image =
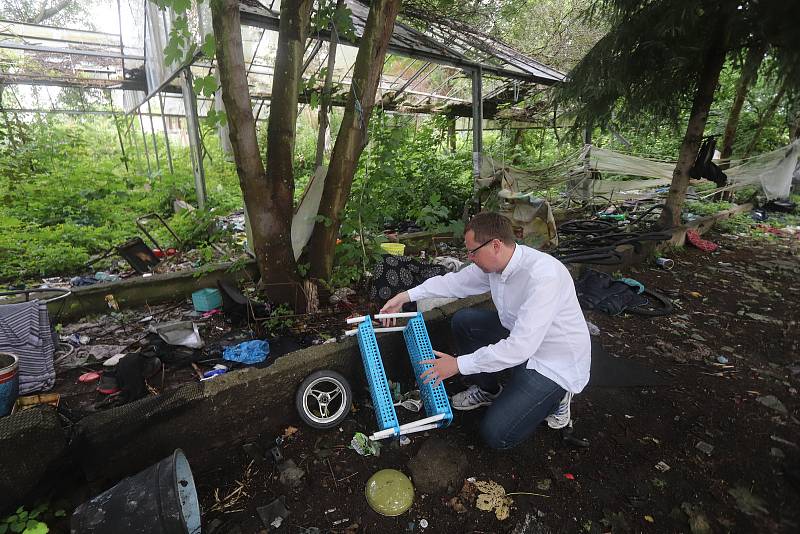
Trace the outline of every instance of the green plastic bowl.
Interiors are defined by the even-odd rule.
[[[377,472],[368,480],[365,490],[366,499],[371,508],[378,513],[385,516],[398,516],[404,513],[412,506],[414,498],[414,488],[409,478],[400,471],[393,469],[385,469]]]

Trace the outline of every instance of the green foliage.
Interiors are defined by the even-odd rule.
[[[28,278],[80,272],[84,264],[91,256],[140,233],[134,222],[137,217],[154,212],[168,219],[172,213],[172,203],[176,198],[194,202],[194,184],[187,147],[172,146],[175,173],[161,172],[148,176],[139,137],[126,139],[130,171],[126,172],[121,160],[117,135],[111,120],[103,118],[63,119],[39,117],[22,124],[22,137],[27,140],[22,150],[5,150],[0,142],[0,257],[0,280],[23,280]],[[209,206],[226,212],[241,206],[241,193],[234,167],[220,153],[215,136],[206,136],[206,143],[214,162],[206,160]],[[172,222],[181,238],[191,243],[206,241],[211,215],[197,213],[177,215]],[[162,245],[175,240],[159,225],[153,224],[153,233]],[[9,138],[9,127],[0,119],[0,140]],[[162,137],[159,146],[163,167],[165,150]]]
[[[39,520],[40,516],[48,510],[48,504],[39,504],[28,512],[22,505],[12,514],[0,520],[0,534],[6,534],[6,532],[28,534],[45,534],[50,531],[46,523]]]
[[[578,124],[606,124],[614,118],[622,121],[642,119],[642,114],[678,123],[682,109],[693,95],[712,43],[713,30],[720,21],[726,21],[727,50],[737,51],[756,42],[773,44],[775,58],[781,65],[781,78],[790,79],[793,86],[800,86],[800,55],[790,41],[794,31],[785,21],[797,16],[797,3],[790,7],[780,2],[735,2],[728,0],[713,2],[618,0],[595,0],[585,14],[589,23],[607,23],[610,29],[571,71],[568,82],[556,89],[558,100],[575,104]]]
[[[271,335],[279,335],[285,333],[294,326],[295,322],[293,312],[289,306],[285,304],[281,304],[270,312],[269,316],[263,323],[267,331]]]

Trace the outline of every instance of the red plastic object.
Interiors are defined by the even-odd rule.
[[[567,479],[571,480],[575,480],[575,478],[573,474],[569,473],[565,473],[564,476]]]
[[[153,254],[158,258],[162,258],[165,256],[164,252],[157,248],[153,249],[152,250]]]
[[[703,251],[708,253],[713,252],[718,249],[718,245],[710,241],[702,239],[697,231],[692,229],[693,230],[687,230],[686,235],[687,240],[693,245],[697,248]]]
[[[177,250],[174,248],[168,248],[166,251],[166,255],[168,256],[172,256],[176,254],[177,254]]]
[[[88,383],[96,381],[100,379],[100,374],[96,372],[88,372],[79,376],[78,381],[84,383]]]

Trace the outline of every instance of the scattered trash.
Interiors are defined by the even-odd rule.
[[[769,512],[765,505],[764,501],[750,492],[746,487],[738,486],[729,490],[728,493],[735,498],[738,508],[744,513],[752,516],[760,514],[758,513],[768,514]]]
[[[586,323],[588,329],[591,336],[596,336],[600,335],[601,331],[599,327],[587,320]]]
[[[688,295],[694,298],[702,298],[703,296],[702,294],[696,291],[690,291],[689,290]]]
[[[785,458],[785,453],[780,449],[776,447],[771,447],[770,450],[770,455],[776,458],[782,459]]]
[[[663,461],[659,461],[655,466],[656,469],[662,473],[667,471],[672,468],[671,467]]]
[[[266,360],[269,353],[269,343],[264,340],[252,340],[235,345],[226,347],[223,352],[223,357],[225,360],[238,362],[246,364],[254,364],[262,362]]]
[[[649,522],[650,523],[654,523],[654,518],[650,515],[645,515],[644,517],[645,521]]]
[[[110,294],[105,296],[105,300],[109,308],[115,311],[119,311],[120,309],[119,305],[115,298],[113,294]]]
[[[204,343],[199,333],[197,325],[190,321],[178,321],[157,325],[150,325],[149,330],[159,335],[160,338],[170,345],[183,346],[195,349],[203,348]]]
[[[695,448],[699,450],[709,456],[711,455],[714,449],[714,446],[708,443],[703,441],[699,441],[696,445]]]
[[[103,366],[106,367],[111,367],[116,366],[119,361],[127,354],[124,353],[118,353],[108,358],[103,362]]]
[[[356,432],[351,441],[350,448],[356,451],[360,456],[371,456],[369,455],[379,456],[381,444],[377,441],[372,441],[364,434],[360,432]]]
[[[399,440],[400,446],[406,446],[410,444],[411,442],[410,438],[406,437],[408,436],[403,435],[402,437],[401,435]]]
[[[783,415],[788,415],[788,411],[784,404],[776,397],[773,395],[759,396],[755,400],[765,406]]]
[[[541,479],[536,482],[536,488],[541,491],[549,491],[551,487],[552,482],[551,479]]]
[[[690,530],[693,534],[712,534],[713,531],[705,514],[699,507],[690,505],[691,504],[685,502],[681,504],[681,508],[688,517]]]
[[[224,374],[228,371],[225,369],[213,369],[203,373],[202,376],[201,381],[207,380],[219,375]]]
[[[370,507],[379,514],[392,517],[402,515],[412,506],[414,499],[414,487],[408,477],[400,471],[393,469],[383,469],[371,476],[366,485],[365,492],[366,499]]]
[[[301,468],[297,467],[294,461],[290,459],[280,463],[278,466],[279,472],[279,481],[286,486],[294,489],[300,486],[302,482],[302,479],[305,473]]]
[[[281,438],[285,439],[293,435],[298,432],[299,428],[292,426],[288,426],[284,431]]]
[[[656,260],[657,265],[665,270],[669,270],[673,269],[674,265],[674,260],[667,258],[660,257],[656,258]]]
[[[90,383],[99,380],[101,375],[96,372],[88,372],[79,376],[78,380],[82,383]]]
[[[215,288],[203,288],[192,293],[191,297],[194,309],[199,312],[207,312],[222,307],[222,296],[219,290]]]
[[[721,355],[717,357],[717,362],[721,364],[727,364],[729,363],[729,359],[724,356]]]
[[[699,233],[695,230],[691,229],[686,232],[686,239],[694,246],[704,252],[710,253],[715,251],[718,249],[718,245],[710,241],[702,239]]]
[[[473,484],[480,492],[477,497],[476,502],[476,508],[480,510],[489,512],[494,511],[498,520],[507,520],[510,514],[510,507],[513,503],[512,499],[506,495],[505,489],[499,484],[493,481],[477,481]]]
[[[575,480],[575,476],[573,474],[569,473],[565,473],[563,477],[569,480]]]
[[[351,520],[348,518],[344,518],[342,519],[341,519],[333,521],[332,525],[334,526],[338,526],[339,525],[347,522]]]
[[[290,513],[285,504],[285,496],[280,496],[264,506],[257,507],[256,510],[262,522],[265,526],[277,529],[282,525]]]
[[[423,529],[427,528],[429,524],[427,520],[425,519],[421,519],[419,522],[420,528]]]

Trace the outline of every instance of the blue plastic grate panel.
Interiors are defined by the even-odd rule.
[[[439,427],[446,427],[451,423],[453,416],[448,397],[443,382],[434,388],[431,383],[425,385],[420,377],[421,373],[432,366],[429,364],[419,364],[420,361],[435,358],[424,321],[422,315],[418,313],[417,317],[412,318],[403,332],[410,358],[427,416],[445,414],[445,418],[439,423]]]
[[[373,405],[378,425],[382,431],[383,430],[399,427],[391,393],[388,383],[372,324],[371,316],[366,316],[365,320],[359,324],[357,336],[363,363],[369,386]]]

